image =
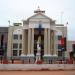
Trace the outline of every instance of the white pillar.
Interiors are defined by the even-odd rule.
[[[58,37],[57,39],[56,32],[54,30],[54,55],[57,55],[58,54],[57,49],[58,51],[57,43]]]
[[[23,28],[22,33],[22,53],[24,56],[25,52],[25,30]]]
[[[34,54],[34,29],[32,27],[31,32],[32,30],[31,34],[32,32],[31,37],[32,40],[31,41],[31,54]]]
[[[47,48],[47,28],[45,28],[44,31],[44,55],[47,54],[48,50],[47,52],[48,49]]]
[[[12,57],[13,55],[13,46],[12,48],[13,44],[13,30],[14,32],[13,27],[9,27],[8,32],[8,40],[7,51],[7,55],[8,57]]]
[[[52,56],[54,53],[54,33],[52,29],[51,32],[50,39],[51,37],[50,41],[51,51]]]
[[[28,54],[31,54],[31,29],[29,27],[28,32]]]
[[[48,48],[48,55],[51,55],[50,48],[50,29],[48,29],[48,37],[47,41],[48,45],[47,44]]]

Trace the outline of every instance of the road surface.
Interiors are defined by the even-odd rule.
[[[75,71],[0,71],[0,75],[75,75]]]

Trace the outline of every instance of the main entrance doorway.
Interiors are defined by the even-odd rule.
[[[34,31],[34,54],[36,58],[37,48],[37,43],[39,35],[39,33],[38,28],[35,28]],[[40,55],[41,59],[42,60],[43,60],[44,50],[44,29],[42,29],[41,32],[40,36],[41,38],[40,46],[41,48],[41,57]]]

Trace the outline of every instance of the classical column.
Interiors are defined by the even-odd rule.
[[[31,54],[31,29],[29,27],[28,32],[28,54]]]
[[[48,55],[51,55],[50,48],[50,29],[48,28],[47,32],[48,30],[48,37],[47,41],[48,45],[47,44],[48,48]]]
[[[23,28],[22,33],[22,54],[25,54],[25,30]]]
[[[13,27],[9,27],[8,32],[8,39],[7,52],[7,57],[12,57],[13,55],[13,46],[12,48],[13,42]]]
[[[44,55],[48,53],[48,52],[47,49],[48,51],[47,46],[47,28],[45,28],[44,31]]]
[[[32,27],[31,32],[31,54],[34,54],[34,29]]]
[[[51,52],[52,56],[54,53],[54,32],[55,31],[51,30],[50,38],[50,42]]]
[[[58,51],[57,53],[57,38],[55,30],[54,32],[54,51],[53,55],[57,55]]]

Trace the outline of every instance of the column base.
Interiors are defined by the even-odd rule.
[[[19,55],[22,57],[23,57],[27,56],[24,54]]]
[[[45,54],[44,57],[52,57],[52,55],[50,54]]]
[[[34,54],[27,54],[27,57],[34,57]]]
[[[51,56],[58,57],[58,55],[56,54],[54,54]]]

